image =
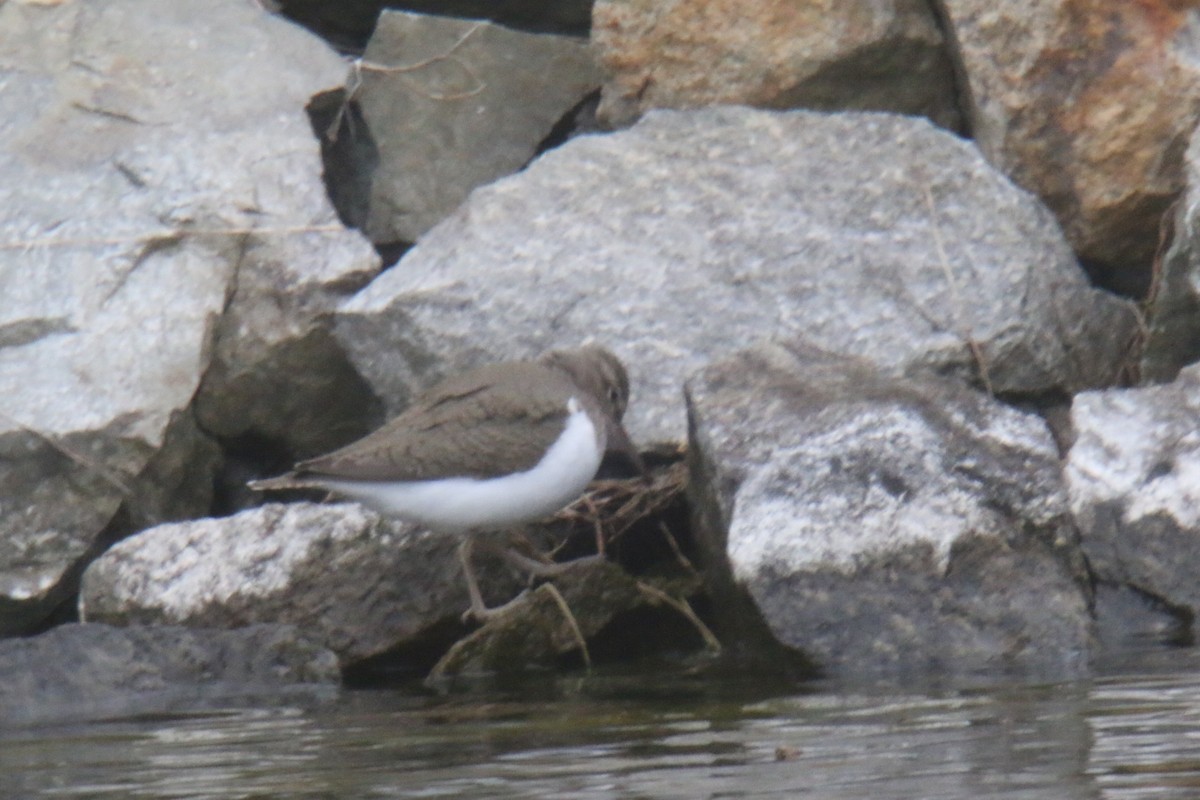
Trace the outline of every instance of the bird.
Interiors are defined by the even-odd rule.
[[[492,363],[449,377],[418,396],[402,413],[370,434],[331,453],[299,462],[285,475],[248,483],[255,490],[321,489],[361,503],[384,515],[407,520],[434,530],[463,534],[459,551],[471,603],[463,618],[484,622],[498,611],[485,606],[470,562],[477,533],[522,525],[547,517],[578,499],[596,474],[606,452],[622,453],[639,472],[645,473],[638,452],[622,423],[630,392],[628,373],[619,358],[603,346],[591,344],[574,349],[552,350],[535,359]],[[505,548],[499,553],[514,565],[537,575],[555,575],[560,565],[546,564]]]

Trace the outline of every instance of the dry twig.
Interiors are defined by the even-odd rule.
[[[652,473],[649,480],[639,478],[598,480],[593,483],[583,498],[557,514],[556,519],[569,525],[593,529],[610,544],[638,523],[664,511],[674,503],[685,489],[687,477],[686,465],[682,459]]]
[[[0,410],[0,416],[10,424],[37,437],[50,447],[85,469],[93,473],[117,490],[123,497],[129,497],[133,495],[132,488],[105,466],[72,449],[60,442],[56,438],[24,424]]]
[[[674,597],[648,584],[638,581],[637,589],[653,603],[663,603],[674,609],[690,621],[705,642],[706,649],[713,653],[721,652],[722,646],[717,638],[712,632],[695,613],[686,601]]]
[[[565,599],[556,587],[551,582],[544,585],[561,610],[578,643],[586,670],[591,670],[592,664],[586,641],[575,617]]]
[[[1136,328],[1127,349],[1127,354],[1118,375],[1118,385],[1137,385],[1141,380],[1142,359],[1150,340],[1151,324],[1150,318],[1156,301],[1163,287],[1165,257],[1175,238],[1175,218],[1180,200],[1178,198],[1167,207],[1160,219],[1158,229],[1158,239],[1155,252],[1151,265],[1151,279],[1145,298],[1140,301],[1134,309],[1135,313]]]
[[[659,529],[667,542],[681,567],[686,571],[693,574],[697,573],[695,567],[683,552],[677,541],[666,524],[666,523],[660,520],[659,523]]]
[[[178,229],[155,231],[133,236],[82,238],[67,237],[0,241],[0,250],[32,250],[36,248],[79,247],[98,247],[128,244],[142,244],[175,240],[181,237],[214,236],[244,236],[249,234],[270,235],[294,235],[312,233],[344,233],[346,229],[338,223],[326,225],[229,227],[225,228],[190,228],[182,227]]]
[[[352,61],[351,76],[347,83],[345,95],[325,134],[326,139],[332,143],[336,143],[341,125],[351,102],[353,102],[362,86],[364,72],[404,76],[443,61],[450,61],[468,75],[473,87],[462,92],[440,93],[429,91],[405,78],[411,89],[415,92],[436,101],[450,101],[464,99],[480,94],[488,85],[468,66],[454,55],[484,24],[480,23],[468,29],[456,42],[443,52],[425,59],[406,64],[389,65],[358,58]]]

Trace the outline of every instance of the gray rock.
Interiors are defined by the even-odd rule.
[[[253,250],[243,258],[236,286],[238,300],[227,306],[215,329],[209,363],[193,405],[196,418],[207,434],[227,439],[252,436],[280,443],[296,458],[308,457],[334,449],[367,433],[366,421],[377,412],[378,402],[332,335],[326,318],[343,299],[373,276],[379,263],[378,256],[360,236],[343,230],[343,235],[291,236]]]
[[[1190,616],[1130,586],[1099,582],[1096,587],[1094,607],[1098,637],[1103,648],[1111,654],[1115,650],[1145,648],[1149,644],[1190,644],[1193,640]]]
[[[162,520],[207,509],[211,496],[212,475],[220,458],[215,445],[198,431],[191,416],[185,412],[164,417],[157,450],[139,437],[137,426],[128,424],[133,411],[112,417],[106,424],[86,417],[60,421],[78,426],[71,434],[54,436],[20,425],[0,410],[0,636],[32,629],[75,591],[81,570],[104,546],[112,531],[138,528]],[[40,417],[69,413],[71,401],[88,400],[78,396],[47,400]],[[154,385],[144,385],[150,391],[139,397],[136,392],[121,399],[153,403]],[[0,386],[11,386],[3,372],[5,354],[0,348]],[[15,390],[8,397],[25,396]]]
[[[650,607],[672,608],[679,616],[676,620],[687,627],[695,623],[687,617],[686,597],[697,593],[701,582],[698,575],[668,575],[659,569],[656,576],[633,577],[613,561],[582,560],[568,564],[562,573],[499,609],[484,625],[458,641],[436,663],[425,682],[435,686],[458,676],[517,672],[534,668],[549,669],[559,665],[562,655],[582,649],[583,645],[611,626],[619,626],[631,638],[646,638],[646,629],[639,630],[631,612]],[[719,645],[710,642],[710,649],[719,650]]]
[[[557,658],[580,647],[582,641],[594,636],[617,615],[646,604],[646,597],[639,592],[637,582],[620,567],[608,561],[574,563],[550,584],[543,584],[505,607],[483,626],[457,642],[434,666],[427,681],[434,684],[459,675],[516,672],[536,667],[553,668]]]
[[[1173,216],[1173,236],[1170,247],[1162,260],[1160,274],[1149,303],[1146,340],[1141,360],[1141,376],[1145,381],[1170,382],[1181,368],[1200,359],[1200,135],[1193,135],[1184,160],[1187,187],[1180,197]]]
[[[1034,393],[1102,385],[1115,373],[1133,330],[1133,307],[1090,287],[1051,216],[1038,202],[988,166],[973,146],[918,119],[871,113],[773,112],[727,107],[688,112],[651,111],[636,127],[614,134],[577,137],[539,159],[523,172],[476,191],[463,207],[424,237],[400,262],[340,308],[336,330],[357,366],[394,413],[405,405],[414,391],[439,377],[492,360],[527,356],[592,337],[611,346],[631,368],[633,387],[628,427],[637,439],[683,439],[686,425],[679,390],[685,376],[715,357],[769,336],[805,338],[830,351],[856,355],[894,371],[927,369],[977,380],[981,360],[996,392]]]
[[[291,623],[303,627],[336,653],[344,666],[421,638],[436,626],[456,622],[469,603],[457,554],[459,536],[434,533],[382,518],[356,504],[328,505],[297,503],[287,505],[271,504],[226,518],[167,524],[138,534],[115,545],[87,569],[81,582],[80,613],[84,620],[117,624],[181,624],[194,627],[235,627],[257,622]],[[478,569],[489,602],[508,600],[520,588],[509,571]]]
[[[307,33],[240,0],[184,0],[166,7],[148,0],[99,0],[93,3],[0,5],[0,61],[7,69],[0,105],[0,372],[0,632],[24,630],[73,589],[72,580],[121,506],[127,528],[207,511],[216,452],[207,434],[277,436],[300,452],[329,445],[347,407],[359,408],[370,391],[342,379],[352,370],[318,320],[330,306],[372,276],[378,263],[366,240],[339,225],[321,185],[319,152],[303,108],[313,92],[342,83],[346,68],[334,53]],[[296,418],[306,423],[299,431],[281,421]]]
[[[1068,455],[1065,473],[1070,493],[1071,508],[1080,530],[1084,549],[1097,577],[1110,583],[1132,587],[1172,607],[1194,615],[1200,612],[1200,584],[1196,577],[1200,569],[1200,367],[1185,368],[1173,384],[1137,389],[1117,389],[1082,393],[1075,397],[1070,417],[1077,437]]]
[[[688,381],[693,485],[690,489],[701,548],[705,551],[725,629],[743,635],[765,624],[769,637],[808,656],[833,674],[934,675],[988,671],[1063,677],[1084,672],[1092,639],[1085,572],[1069,517],[1055,444],[1044,422],[953,382],[935,378],[895,379],[860,361],[771,345],[749,350],[708,367]]]
[[[923,0],[903,0],[839,5],[812,1],[749,4],[733,1],[695,0],[667,3],[652,0],[598,0],[593,11],[592,41],[607,75],[598,115],[607,125],[626,125],[648,108],[692,108],[718,104],[741,104],[769,108],[804,108],[828,110],[877,110],[924,115],[951,129],[961,124],[954,84],[953,69],[941,30],[929,4]]]
[[[373,172],[366,231],[374,242],[414,241],[459,205],[474,188],[524,167],[558,121],[600,85],[600,77],[586,40],[513,31],[487,22],[384,11],[361,62],[361,84],[353,88],[378,151],[378,165]]]
[[[256,697],[260,703],[283,690],[329,688],[340,680],[335,656],[291,626],[259,625],[231,631],[193,630],[177,627],[135,627],[122,629],[98,624],[66,624],[33,638],[0,640],[0,672],[6,677],[0,684],[0,727],[192,710],[235,697]]]

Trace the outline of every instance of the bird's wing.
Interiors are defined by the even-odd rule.
[[[337,451],[296,465],[296,479],[327,477],[360,480],[424,480],[452,477],[486,478],[531,469],[562,432],[567,415],[567,402],[574,389],[568,381],[552,373],[547,376],[539,365],[526,363],[489,366],[445,381],[418,399],[409,409],[373,433]],[[539,393],[536,402],[519,391],[535,380],[545,389],[547,380],[552,390]]]

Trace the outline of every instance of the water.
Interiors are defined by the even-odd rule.
[[[1051,686],[1003,685],[972,689],[907,691],[884,687],[851,689],[830,684],[764,686],[761,681],[700,678],[679,671],[600,671],[590,676],[536,677],[517,687],[468,690],[440,696],[413,688],[343,691],[326,700],[264,702],[202,712],[0,732],[0,796],[7,798],[360,798],[541,797],[568,798],[871,798],[905,800],[1012,798],[1048,800],[1200,797],[1200,649],[1155,647],[1110,655],[1091,681]]]

